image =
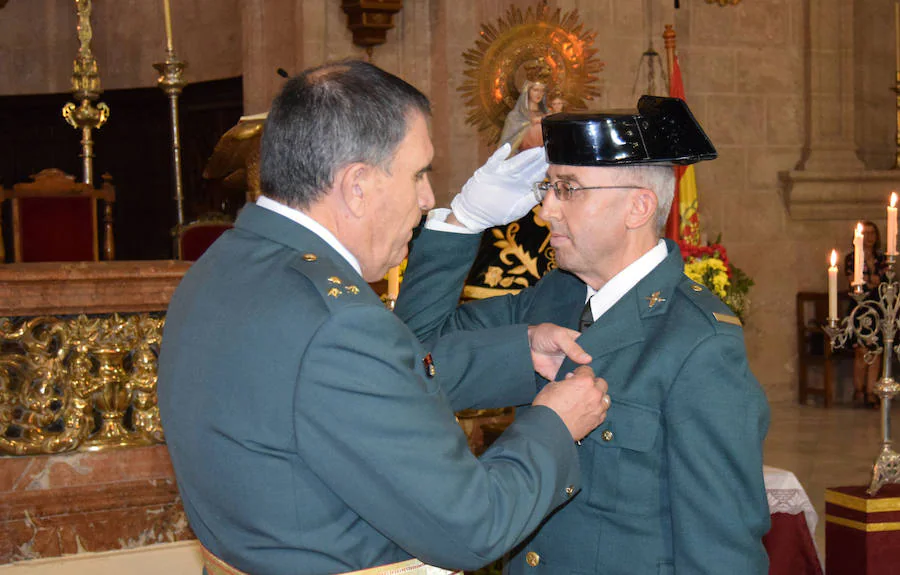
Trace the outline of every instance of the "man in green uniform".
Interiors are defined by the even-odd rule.
[[[767,574],[768,560],[761,539],[768,529],[769,517],[762,468],[762,446],[770,417],[764,393],[748,367],[741,324],[717,297],[684,275],[679,246],[660,237],[674,194],[673,164],[715,158],[714,149],[682,100],[644,96],[636,113],[556,114],[542,120],[549,179],[535,188],[543,201],[539,214],[549,225],[558,268],[521,293],[457,305],[458,294],[480,241],[476,232],[506,220],[505,205],[525,204],[532,192],[504,179],[510,173],[497,158],[473,178],[447,211],[436,210],[413,247],[396,311],[423,341],[449,334],[522,323],[553,322],[583,331],[578,343],[593,357],[592,368],[608,381],[612,404],[607,419],[577,447],[586,476],[584,490],[551,517],[511,557],[509,573],[657,575],[666,573]],[[492,195],[484,198],[470,183],[492,181]],[[547,168],[540,156],[522,170]]]
[[[427,128],[428,99],[403,81],[363,62],[342,62],[309,70],[287,82],[267,118],[261,147],[261,199],[245,207],[237,221],[188,271],[169,307],[159,364],[159,406],[172,461],[190,525],[205,548],[206,570],[211,573],[326,575],[375,568],[371,573],[433,574],[446,569],[474,569],[495,559],[533,531],[544,516],[578,492],[581,473],[574,443],[603,421],[609,403],[604,382],[583,365],[563,382],[551,384],[535,396],[534,370],[555,374],[562,349],[579,358],[568,331],[554,326],[514,325],[475,334],[453,334],[424,348],[367,286],[404,258],[412,230],[434,201],[427,174],[433,152]],[[453,410],[527,402],[535,405],[480,460],[471,455]],[[489,357],[505,362],[504,376],[488,378]]]

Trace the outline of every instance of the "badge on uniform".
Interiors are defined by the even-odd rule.
[[[436,375],[436,371],[433,360],[432,356],[429,352],[423,359],[423,363],[426,373],[428,377],[432,378]]]

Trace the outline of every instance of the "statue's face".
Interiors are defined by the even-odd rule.
[[[546,86],[542,84],[537,83],[532,85],[529,89],[529,103],[535,105],[540,103],[544,96],[546,91]]]

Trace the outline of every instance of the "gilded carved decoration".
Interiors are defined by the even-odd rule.
[[[576,11],[563,13],[558,9],[551,12],[544,0],[535,10],[528,8],[525,12],[512,5],[496,24],[484,23],[473,48],[462,54],[467,67],[464,73],[467,78],[459,89],[469,110],[466,121],[484,134],[489,144],[497,144],[506,117],[516,104],[529,67],[540,66],[547,69],[548,84],[565,95],[569,109],[584,109],[587,102],[601,92],[593,85],[605,64],[595,58],[596,50],[592,46],[596,32],[585,30]]]
[[[56,453],[78,449],[94,451],[109,447],[148,445],[164,441],[156,399],[157,357],[164,319],[156,314],[137,314],[125,316],[113,314],[104,316],[0,318],[0,419],[4,427],[0,428],[0,454],[23,455]]]

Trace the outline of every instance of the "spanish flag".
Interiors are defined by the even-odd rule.
[[[690,244],[698,245],[700,241],[696,179],[693,165],[675,167],[676,182],[673,203],[666,226],[666,237],[675,240],[680,239]],[[670,96],[685,100],[685,94],[683,82],[677,55],[675,55],[670,83]]]

